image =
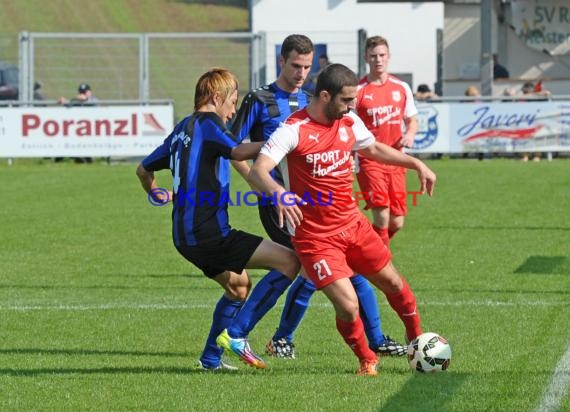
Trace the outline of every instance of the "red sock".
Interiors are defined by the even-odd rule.
[[[422,333],[421,324],[419,313],[417,310],[415,297],[405,279],[402,276],[403,286],[402,291],[390,294],[386,294],[386,297],[390,305],[398,315],[404,324],[407,337],[410,341]]]
[[[399,230],[391,231],[393,230],[388,230],[388,236],[390,240],[398,231]]]
[[[376,361],[378,356],[368,347],[364,331],[363,323],[360,317],[351,322],[342,320],[337,317],[336,322],[337,329],[342,336],[344,340],[359,359],[360,360]]]
[[[373,228],[379,235],[385,245],[389,248],[390,237],[389,235],[388,228],[386,227],[382,228],[376,227],[378,226],[373,226]]]

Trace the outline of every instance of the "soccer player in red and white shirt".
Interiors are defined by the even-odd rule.
[[[291,115],[274,133],[262,149],[249,175],[250,184],[274,195],[280,223],[286,220],[292,235],[292,242],[306,272],[317,288],[324,292],[335,308],[337,329],[360,360],[359,374],[375,376],[378,361],[375,353],[368,348],[360,316],[357,297],[349,279],[355,272],[363,274],[375,286],[384,292],[389,303],[404,323],[408,340],[422,333],[414,295],[405,280],[392,265],[390,252],[351,197],[352,183],[350,155],[353,150],[375,160],[416,170],[421,184],[421,191],[431,195],[435,182],[435,175],[423,162],[376,141],[359,117],[350,112],[356,101],[358,79],[350,69],[340,64],[332,64],[323,70],[318,79],[314,97],[306,108]],[[279,162],[284,176],[285,188],[276,182],[269,173]]]
[[[408,84],[389,74],[390,50],[386,38],[375,36],[367,39],[365,49],[365,59],[369,66],[369,73],[358,83],[357,113],[374,135],[376,140],[401,151],[406,147],[411,147],[418,128],[416,118],[417,110],[415,105],[412,91]],[[388,247],[389,239],[404,225],[404,217],[407,213],[406,200],[406,169],[396,166],[381,164],[373,160],[360,156],[358,160],[358,170],[357,177],[361,191],[371,194],[366,202],[366,208],[372,210],[374,228]]]

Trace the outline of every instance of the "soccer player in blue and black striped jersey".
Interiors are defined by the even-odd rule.
[[[243,101],[231,127],[234,134],[241,140],[249,135],[251,142],[266,141],[280,124],[292,113],[308,105],[310,96],[301,88],[305,82],[312,64],[314,49],[312,41],[304,35],[294,34],[287,37],[282,43],[280,59],[281,72],[275,82],[249,92]],[[295,358],[293,339],[293,333],[299,325],[306,311],[311,297],[316,290],[311,281],[299,276],[288,291],[279,326],[275,334],[266,346],[266,354],[282,358]],[[377,300],[374,290],[363,276],[359,275],[350,278],[359,298],[364,325],[370,348],[382,355],[403,356],[406,352],[406,347],[395,342],[385,335],[382,330]],[[289,233],[279,225],[275,207],[267,202],[258,202],[258,207],[260,219],[268,236],[277,243],[292,249]],[[243,177],[247,179],[250,167],[246,161],[239,162],[232,161],[233,165]],[[272,172],[272,176],[281,186],[284,182],[278,166]]]
[[[236,369],[221,360],[223,350],[216,344],[216,338],[228,329],[234,334],[246,336],[265,313],[269,310],[294,279],[299,269],[299,263],[294,251],[272,241],[232,228],[229,223],[228,214],[230,183],[229,159],[245,160],[256,157],[262,143],[240,143],[242,139],[233,135],[225,125],[235,115],[238,92],[237,78],[226,69],[213,69],[201,76],[196,86],[195,101],[195,112],[181,121],[160,146],[144,159],[137,169],[137,175],[143,187],[155,203],[173,201],[172,232],[174,244],[179,253],[201,270],[207,276],[222,286],[224,293],[214,309],[212,326],[199,362],[202,369]],[[258,368],[266,368],[265,364],[250,348],[247,339],[231,339],[231,350],[235,352],[246,362]],[[251,280],[245,268],[273,268],[254,288],[248,302],[243,304],[251,288]],[[170,168],[173,178],[173,190],[169,191],[159,188],[153,172]]]

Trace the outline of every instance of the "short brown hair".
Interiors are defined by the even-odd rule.
[[[281,49],[281,55],[286,62],[291,52],[295,50],[298,54],[305,55],[314,52],[314,47],[312,42],[307,36],[299,34],[293,34],[286,37],[282,44]]]
[[[214,97],[215,93],[220,93],[220,97],[225,100],[235,91],[238,89],[238,81],[234,74],[228,70],[223,68],[213,68],[201,76],[196,84],[194,100],[194,110],[198,110],[202,106],[208,103],[208,101]]]
[[[389,45],[387,39],[381,36],[372,36],[372,37],[366,39],[365,49],[366,51],[372,48],[374,48],[380,45],[384,45],[385,46],[389,49]]]

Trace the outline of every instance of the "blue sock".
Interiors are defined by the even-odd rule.
[[[373,288],[363,275],[356,275],[351,278],[351,281],[354,287],[358,297],[360,309],[360,315],[364,325],[365,333],[367,337],[370,348],[376,348],[385,340],[381,325],[380,314],[377,300],[375,292]]]
[[[242,338],[247,337],[249,333],[259,321],[275,304],[278,299],[292,282],[291,280],[280,272],[272,270],[260,280],[254,288],[246,302],[228,329],[228,334],[234,338]]]
[[[290,344],[293,340],[293,334],[299,325],[308,307],[310,298],[316,290],[315,286],[311,281],[298,276],[289,289],[286,298],[279,326],[273,338],[276,341],[284,337]]]
[[[200,360],[205,368],[214,368],[219,365],[223,349],[219,348],[216,343],[216,337],[225,329],[229,326],[244,303],[244,301],[236,300],[231,300],[224,296],[222,296],[216,305],[213,314],[213,319],[211,328],[202,354]]]

